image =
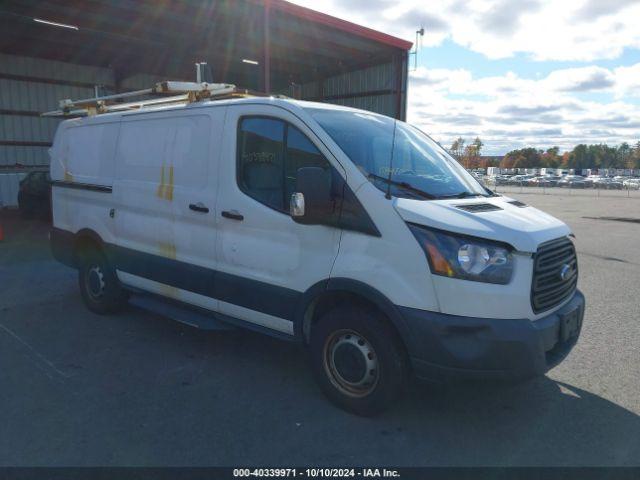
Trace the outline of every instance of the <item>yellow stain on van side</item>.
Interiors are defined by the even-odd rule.
[[[158,246],[160,255],[166,258],[172,259],[176,259],[176,248],[175,244],[168,242],[159,242]],[[162,284],[161,289],[162,294],[169,297],[174,298],[178,298],[179,292],[177,288],[169,285]]]
[[[163,164],[161,168],[161,172],[160,183],[157,188],[156,195],[161,198],[171,201],[173,200],[174,180],[174,169],[173,165],[169,165],[167,174],[168,180],[166,179],[165,174],[165,165]]]
[[[159,242],[159,248],[160,254],[164,257],[172,259],[176,259],[176,248],[175,244],[167,242]]]
[[[169,169],[169,178],[165,194],[165,198],[170,201],[174,200],[173,199],[174,181],[174,166],[170,164]]]
[[[64,181],[69,182],[73,182],[74,180],[73,176],[69,171],[65,169],[64,174]]]
[[[161,168],[161,175],[160,182],[157,189],[156,195],[160,198],[164,198],[165,177],[165,168],[164,163]]]

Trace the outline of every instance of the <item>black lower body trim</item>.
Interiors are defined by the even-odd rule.
[[[141,252],[109,244],[107,248],[109,257],[116,269],[177,288],[288,320],[293,321],[297,302],[301,298],[302,292],[253,280],[160,256]]]
[[[297,305],[304,293],[293,290],[207,268],[152,254],[145,253],[111,244],[103,244],[107,257],[112,265],[118,270],[177,288],[291,321],[294,320]],[[54,258],[68,266],[77,267],[74,249],[76,237],[73,233],[53,227],[50,234],[50,244]]]
[[[581,292],[576,291],[571,300],[559,310],[537,320],[519,319],[495,319],[463,317],[419,310],[405,307],[399,308],[409,327],[410,336],[404,339],[417,376],[429,380],[445,380],[458,378],[505,379],[521,379],[543,374],[565,358],[577,342],[585,309],[585,299]],[[571,337],[563,338],[564,321],[572,320]]]
[[[65,188],[85,190],[101,192],[106,193],[112,193],[112,187],[104,185],[90,184],[69,181],[53,180],[51,182],[52,186]]]

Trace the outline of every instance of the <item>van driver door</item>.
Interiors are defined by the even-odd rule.
[[[294,222],[289,213],[289,200],[295,189],[297,168],[308,166],[337,169],[344,176],[344,171],[313,133],[298,117],[286,110],[275,106],[246,104],[229,106],[225,126],[223,158],[220,165],[220,181],[218,187],[218,235],[217,242],[218,276],[215,284],[220,312],[288,335],[294,334],[293,320],[296,304],[303,292],[318,282],[329,278],[333,263],[338,253],[341,229],[322,225],[304,225]]]

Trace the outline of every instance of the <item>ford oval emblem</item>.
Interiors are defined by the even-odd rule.
[[[571,266],[568,264],[564,264],[561,269],[559,275],[561,279],[561,280],[565,281],[569,276],[571,272]]]

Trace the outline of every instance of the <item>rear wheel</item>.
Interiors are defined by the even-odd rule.
[[[95,313],[102,314],[106,314],[115,312],[119,310],[125,305],[127,298],[127,293],[121,286],[117,278],[115,271],[111,266],[103,253],[95,247],[90,247],[81,254],[79,274],[79,284],[82,297],[87,308]]]
[[[323,391],[334,404],[350,412],[364,416],[374,415],[386,409],[404,392],[407,378],[407,364],[403,348],[396,333],[378,312],[353,306],[341,306],[333,309],[322,316],[313,328],[309,345],[312,365],[316,379]]]

